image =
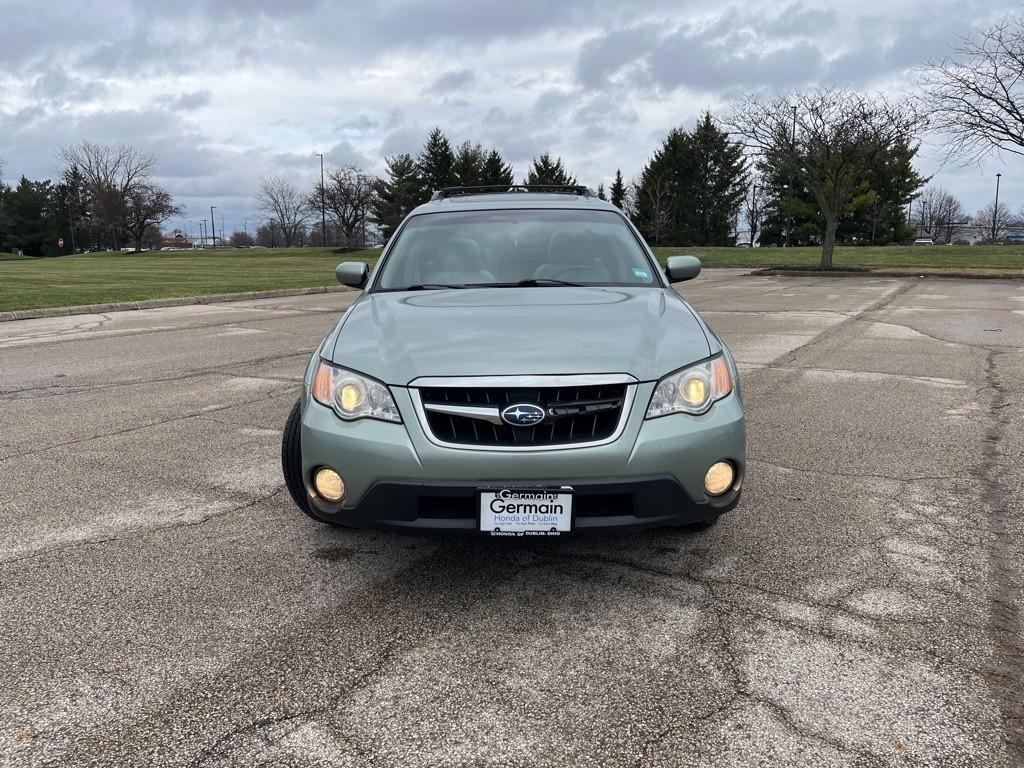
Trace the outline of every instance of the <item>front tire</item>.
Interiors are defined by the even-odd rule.
[[[295,504],[307,515],[316,519],[310,507],[302,474],[301,447],[301,400],[297,400],[292,408],[285,425],[282,437],[281,454],[281,462],[284,479],[290,495]]]

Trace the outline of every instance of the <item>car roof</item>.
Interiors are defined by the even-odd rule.
[[[601,200],[595,196],[578,194],[533,192],[483,192],[479,193],[462,193],[430,200],[414,209],[410,215],[445,212],[502,209],[535,209],[539,208],[558,209],[603,210],[619,212],[618,208],[606,201]]]

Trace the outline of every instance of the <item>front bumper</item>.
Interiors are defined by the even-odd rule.
[[[390,388],[403,418],[402,425],[366,419],[350,422],[341,421],[332,410],[304,397],[302,424],[302,465],[310,506],[315,516],[331,523],[373,528],[444,530],[475,530],[477,523],[477,491],[483,487],[569,485],[576,489],[576,531],[682,525],[711,519],[733,508],[738,503],[745,466],[745,436],[742,409],[736,393],[730,394],[701,416],[677,414],[648,421],[643,417],[655,384],[641,382],[623,433],[616,441],[601,446],[513,453],[458,449],[436,445],[425,436],[406,388]],[[312,471],[321,466],[333,467],[345,480],[347,495],[340,504],[330,504],[316,495],[311,486]],[[703,477],[712,462],[730,460],[738,472],[734,490],[710,499],[703,490]]]

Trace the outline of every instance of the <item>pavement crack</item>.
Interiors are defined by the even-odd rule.
[[[985,380],[990,397],[987,410],[988,424],[981,449],[983,461],[974,473],[980,482],[980,498],[988,512],[988,527],[993,536],[989,552],[989,569],[993,585],[988,624],[988,633],[992,648],[992,656],[984,676],[999,705],[1002,716],[1006,748],[1016,764],[1024,764],[1024,674],[1024,640],[1020,635],[1021,620],[1020,595],[1024,582],[1016,540],[1019,534],[1013,527],[1014,515],[1010,508],[1010,496],[997,484],[1004,471],[1002,465],[1006,457],[1007,432],[1014,427],[1004,407],[1008,404],[1007,389],[999,369],[999,358],[1006,352],[989,348],[985,364]]]
[[[855,755],[872,764],[882,764],[881,757],[870,751],[854,747],[845,743],[839,739],[808,727],[799,723],[788,709],[771,698],[749,693],[744,694],[745,698],[770,710],[778,721],[787,729],[801,739],[815,741],[830,747],[835,750],[841,755]]]
[[[135,425],[112,431],[87,436],[64,442],[51,444],[30,450],[0,457],[0,464],[10,460],[23,458],[96,440],[119,436],[189,419],[207,417],[212,413],[253,404],[283,395],[287,390],[283,387],[269,390],[261,397],[208,408],[202,410],[176,415],[139,425]],[[293,387],[295,382],[288,382]]]
[[[254,719],[238,725],[220,736],[210,745],[202,749],[188,764],[194,768],[209,764],[222,764],[248,745],[250,740],[255,740],[264,748],[270,748],[300,728],[317,718],[334,712],[346,698],[363,688],[377,675],[387,668],[396,656],[404,636],[396,632],[361,671],[347,684],[321,704]]]
[[[285,317],[296,317],[308,314],[332,314],[337,316],[348,308],[344,307],[324,309],[310,309],[298,308],[282,309],[243,307],[230,307],[231,311],[245,311],[266,313],[270,316],[220,322],[198,323],[193,325],[163,326],[151,328],[126,328],[122,330],[111,330],[87,339],[106,338],[117,338],[165,333],[188,332],[197,330],[236,326],[246,323],[270,321]],[[108,314],[92,313],[91,317],[100,316],[102,321],[89,320],[80,322],[69,328],[20,334],[4,337],[0,335],[0,349],[37,346],[45,344],[76,342],[83,340],[74,334],[87,333],[100,328],[113,320]],[[136,312],[149,310],[119,310],[123,312]],[[13,338],[15,343],[9,342]]]
[[[276,380],[275,378],[248,374],[244,372],[245,366],[257,366],[297,357],[308,359],[316,348],[312,346],[287,353],[272,355],[191,370],[184,373],[175,375],[147,377],[93,385],[51,385],[10,390],[0,393],[0,401],[13,401],[27,399],[40,399],[81,394],[133,386],[190,380],[212,375],[218,375],[236,378],[265,378]],[[291,382],[298,384],[297,380]]]
[[[932,476],[926,475],[904,476],[889,475],[880,473],[850,472],[842,472],[817,468],[808,468],[782,464],[758,458],[748,456],[747,463],[757,463],[779,469],[801,473],[816,474],[832,477],[839,477],[859,479],[864,478],[872,478],[904,483],[913,483],[923,481],[964,481],[964,476]]]
[[[879,325],[884,325],[907,329],[921,336],[941,344],[957,346],[973,349],[988,349],[990,345],[973,344],[967,342],[944,339],[925,332],[907,324],[894,322],[890,319],[883,320],[871,317],[858,316],[854,319],[858,322]]]
[[[12,558],[0,559],[0,566],[10,565],[82,547],[98,545],[137,536],[145,536],[170,530],[200,526],[215,519],[250,509],[277,496],[287,487],[281,483],[271,491],[244,503],[222,510],[210,513],[197,518],[176,521],[144,528],[129,528],[112,535],[69,542],[38,550]]]
[[[806,353],[817,347],[841,341],[841,337],[852,327],[856,327],[857,321],[864,316],[883,309],[914,287],[916,283],[908,281],[903,283],[897,283],[893,289],[879,299],[860,310],[848,315],[840,312],[846,319],[835,324],[816,335],[805,343],[795,347],[773,359],[763,366],[749,371],[747,377],[753,377],[761,371],[783,366],[775,365],[780,361],[784,361],[788,365],[796,362],[798,356]],[[791,366],[792,370],[800,370],[795,366]]]

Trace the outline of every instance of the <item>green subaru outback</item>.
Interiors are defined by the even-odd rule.
[[[586,531],[672,525],[704,527],[738,504],[744,475],[745,432],[738,372],[729,350],[669,284],[698,277],[701,265],[693,256],[670,256],[664,272],[632,224],[619,210],[580,187],[445,188],[409,215],[390,240],[371,275],[363,262],[344,262],[335,271],[340,282],[364,291],[314,352],[305,374],[302,394],[286,423],[282,445],[282,469],[293,500],[304,512],[325,523],[398,530],[458,530],[501,536],[563,535]]]

